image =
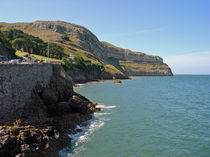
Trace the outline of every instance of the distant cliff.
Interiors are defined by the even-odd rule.
[[[120,48],[106,42],[100,42],[96,36],[91,32],[87,29],[85,27],[65,22],[61,21],[37,21],[30,23],[0,23],[0,27],[2,30],[14,28],[20,29],[27,33],[37,36],[46,41],[55,42],[59,44],[64,47],[66,54],[73,53],[71,54],[79,55],[88,60],[92,62],[107,65],[112,66],[112,71],[120,75],[119,71],[124,74],[130,76],[130,75],[143,76],[141,75],[155,76],[159,75],[164,76],[169,76],[173,75],[170,68],[167,64],[164,63],[162,58],[158,56],[148,55],[144,53],[140,52],[134,52],[130,50]],[[110,73],[110,69],[105,69]],[[65,35],[65,38],[62,37]]]

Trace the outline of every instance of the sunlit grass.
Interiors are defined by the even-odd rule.
[[[112,65],[108,64],[106,64],[105,66],[104,64],[105,70],[105,71],[113,75],[118,74],[124,75],[122,72]]]
[[[125,69],[134,71],[138,72],[137,71],[154,72],[157,71],[164,72],[168,67],[168,65],[164,64],[153,64],[139,63],[131,61],[120,61],[120,65],[124,67]]]
[[[32,58],[42,60],[40,59],[44,60],[55,61],[62,61],[58,59],[45,57],[40,55],[32,54],[29,56]],[[16,55],[19,57],[21,57],[25,59],[27,58],[23,56],[29,54],[26,52],[16,51]]]

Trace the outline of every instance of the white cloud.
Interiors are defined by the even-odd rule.
[[[162,31],[165,29],[163,28],[156,28],[152,29],[145,29],[137,31],[129,32],[117,33],[111,34],[107,34],[103,36],[119,36],[117,37],[126,36],[139,35],[143,34],[157,32]]]
[[[164,58],[164,62],[168,64],[171,68],[174,73],[177,74],[210,74],[210,51],[206,51],[208,52],[202,52],[186,54],[173,56],[166,56],[162,58]]]

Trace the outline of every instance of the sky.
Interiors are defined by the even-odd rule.
[[[86,27],[97,36],[100,41],[106,41],[120,47],[155,55],[161,56],[164,60],[172,69],[175,74],[210,74],[210,0],[11,0],[13,1],[0,0],[0,22],[32,22],[38,20],[59,20],[81,25]]]

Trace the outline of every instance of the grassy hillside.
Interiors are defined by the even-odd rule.
[[[163,72],[169,67],[165,64],[158,65],[156,64],[148,64],[144,63],[140,64],[132,61],[120,61],[120,65],[126,70],[139,72],[143,71],[141,72],[154,72],[158,71]]]
[[[42,60],[57,61],[61,61],[59,62],[63,61],[58,59],[53,58],[49,58],[44,56],[33,54],[30,55],[31,58],[41,60],[42,58]],[[26,59],[26,57],[23,57],[29,53],[27,52],[16,51],[16,53],[15,53],[17,57],[21,58]]]
[[[108,47],[112,47],[115,48],[120,49],[120,48],[112,44],[105,41],[101,41],[102,44]]]

